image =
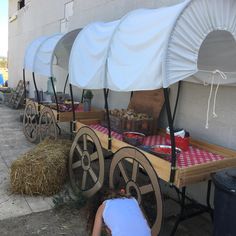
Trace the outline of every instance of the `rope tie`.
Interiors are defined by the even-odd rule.
[[[216,71],[212,71],[211,80],[211,85],[208,101],[207,113],[206,124],[205,128],[208,129],[209,127],[209,119],[210,103],[211,100],[213,89],[215,79],[215,75],[218,73],[223,80],[227,80],[227,77],[225,73],[219,70],[214,70]],[[213,105],[213,118],[216,118],[217,117],[216,110],[216,100],[218,92],[218,91],[220,84],[220,79],[217,84],[217,85],[214,96]]]

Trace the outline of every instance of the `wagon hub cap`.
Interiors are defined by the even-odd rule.
[[[141,194],[138,186],[135,182],[131,181],[127,183],[126,188],[126,192],[136,198],[139,204],[141,201]]]
[[[82,168],[87,171],[88,169],[89,171],[90,165],[90,156],[88,152],[86,151],[84,151],[82,157]]]

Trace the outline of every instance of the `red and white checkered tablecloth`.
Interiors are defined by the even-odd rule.
[[[191,146],[190,145],[188,151],[183,152],[183,150],[177,160],[177,166],[180,168],[185,168],[191,166],[210,162],[224,159],[224,157],[220,155],[216,154]],[[154,136],[149,136],[145,137],[144,141],[144,145],[150,146],[153,145],[165,145],[165,138],[159,135],[152,135]],[[108,129],[100,125],[91,125],[90,127],[105,134],[108,134]],[[118,139],[118,140],[122,140],[122,135],[113,131],[112,132],[112,137]]]

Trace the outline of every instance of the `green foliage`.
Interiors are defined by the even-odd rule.
[[[92,99],[94,95],[93,94],[91,90],[86,90],[84,93],[83,97],[87,99]]]
[[[63,196],[57,195],[58,196],[54,196],[52,200],[55,208],[58,208],[64,205],[65,204]]]
[[[7,59],[5,58],[0,58],[0,68],[7,68]]]
[[[8,87],[7,89],[1,91],[1,93],[14,93],[16,91],[13,89]]]
[[[72,193],[72,189],[71,191],[70,187],[66,186],[64,191],[53,197],[53,201],[52,199],[55,208],[59,208],[63,206],[67,206],[72,208],[79,209],[86,205],[87,201],[87,199],[83,196],[81,192]]]
[[[72,201],[68,202],[69,206],[76,209],[81,209],[84,205],[85,207],[85,205],[87,201],[85,197],[84,198],[82,194],[80,194],[76,199],[72,199],[70,200]]]

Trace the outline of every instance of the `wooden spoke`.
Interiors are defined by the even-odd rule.
[[[150,192],[154,191],[154,190],[151,184],[146,184],[148,185],[145,185],[141,187],[139,187],[141,194],[146,194]]]
[[[54,120],[49,120],[49,126],[54,127]]]
[[[123,165],[120,161],[118,164],[118,165],[123,178],[124,178],[125,182],[127,183],[129,180],[127,174]]]
[[[83,148],[84,150],[88,150],[87,147],[87,136],[85,133],[83,136]]]
[[[84,190],[86,185],[87,173],[88,172],[84,170],[82,180],[82,184],[81,189]]]
[[[99,140],[95,132],[90,128],[85,126],[79,129],[71,147],[69,159],[68,166],[70,181],[73,191],[77,192],[80,191],[86,196],[89,197],[95,194],[102,187],[104,180],[104,158],[102,148]],[[96,168],[93,169],[91,163],[96,160]],[[78,182],[78,177],[80,179]],[[89,144],[92,143],[92,145]]]
[[[35,127],[30,130],[30,134],[29,134],[31,138],[32,138],[36,137],[34,136],[38,134],[36,134],[37,130],[37,127]]]
[[[39,122],[39,131],[40,139],[41,141],[45,139],[46,137],[50,137],[56,139],[57,139],[58,135],[58,131],[56,125],[56,120],[54,114],[50,108],[48,107],[44,107],[41,112]]]
[[[31,115],[30,117],[31,112],[31,108],[29,112],[28,110],[29,114],[25,114],[25,117],[30,120],[31,120]]]
[[[30,123],[26,123],[25,125],[25,129],[26,128],[30,126],[31,128],[31,124]]]
[[[82,163],[81,160],[78,161],[72,164],[72,168],[74,169],[80,167],[81,167]]]
[[[34,102],[29,100],[26,105],[24,113],[23,122],[23,131],[25,135],[26,138],[31,142],[36,142],[38,139],[38,112],[36,106]]]
[[[133,164],[132,177],[132,181],[134,181],[135,182],[137,177],[138,171],[138,167],[139,165],[137,161],[133,160]]]
[[[94,161],[98,159],[99,157],[97,152],[94,152],[94,153],[90,155],[91,162],[92,161]]]
[[[163,215],[163,208],[162,195],[160,189],[159,180],[157,174],[149,161],[143,153],[137,149],[133,147],[124,147],[116,152],[113,158],[110,166],[109,177],[109,183],[111,190],[116,186],[120,186],[124,187],[124,182],[125,180],[125,187],[126,191],[135,197],[139,203],[151,227],[152,235],[159,235],[161,228],[162,219]],[[139,169],[143,169],[142,173]],[[146,173],[144,176],[143,172]],[[128,178],[130,175],[131,179]],[[148,204],[144,204],[148,202]]]
[[[95,184],[97,181],[97,177],[92,168],[90,168],[89,171],[90,175],[92,178]]]
[[[79,145],[77,143],[76,148],[76,149],[81,157],[83,155],[83,153]]]

